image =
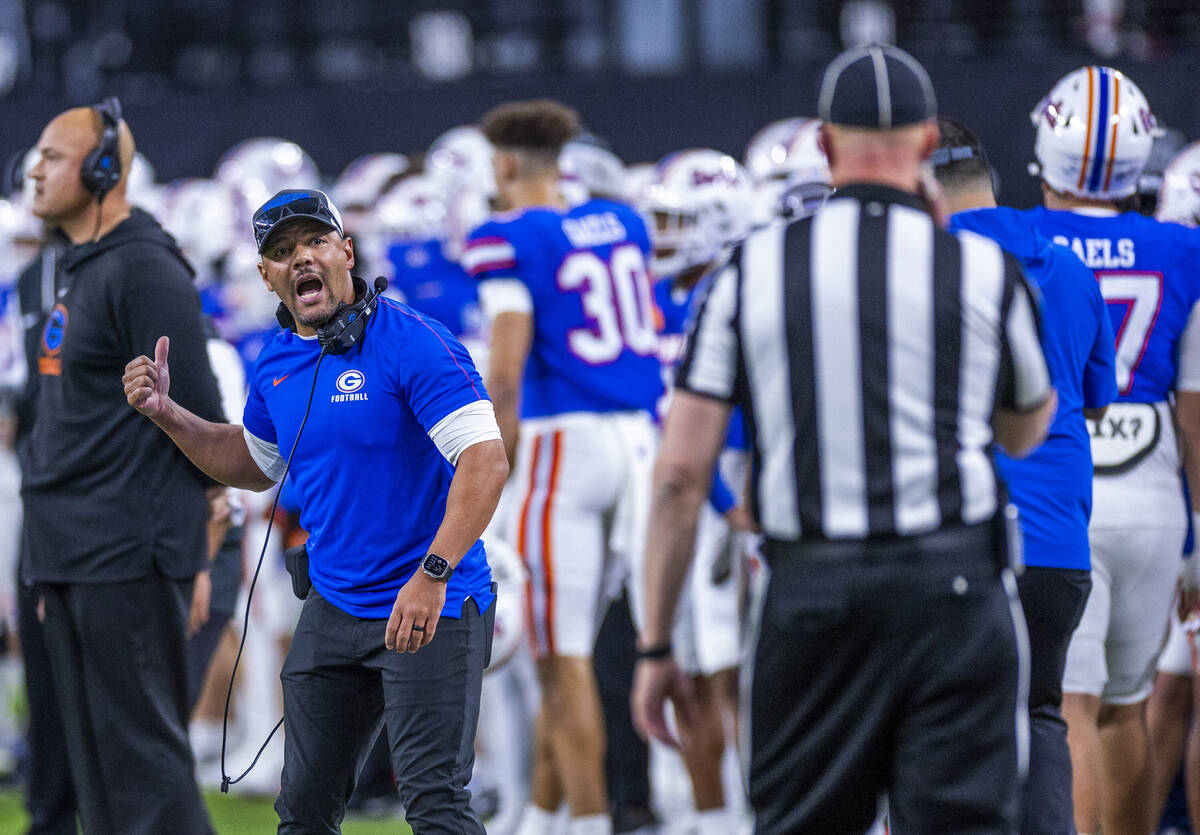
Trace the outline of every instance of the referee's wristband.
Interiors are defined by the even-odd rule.
[[[669,641],[644,649],[637,650],[637,656],[638,660],[659,660],[671,657],[673,650],[671,642]]]

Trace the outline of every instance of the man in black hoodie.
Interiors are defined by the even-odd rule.
[[[29,570],[44,604],[44,631],[67,740],[71,771],[85,833],[204,833],[212,830],[195,781],[188,739],[185,636],[192,579],[206,564],[206,480],[150,421],[127,408],[119,382],[128,356],[150,351],[160,334],[168,334],[184,361],[171,367],[181,397],[190,398],[189,408],[213,420],[222,420],[217,386],[207,363],[200,304],[184,257],[154,219],[128,203],[124,188],[135,144],[114,100],[101,106],[65,111],[50,122],[37,142],[40,157],[30,174],[35,184],[34,213],[61,231],[69,242],[59,262],[58,290],[37,347],[36,416],[28,442],[22,491]]]

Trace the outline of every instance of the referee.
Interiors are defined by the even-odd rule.
[[[1035,301],[1018,267],[993,242],[968,232],[954,236],[937,227],[922,196],[922,163],[939,144],[935,99],[927,73],[912,57],[895,48],[874,46],[847,51],[828,66],[821,89],[822,138],[837,193],[815,217],[765,231],[747,240],[739,266],[719,275],[699,313],[683,360],[656,467],[646,575],[647,606],[632,704],[642,730],[670,741],[662,710],[667,699],[686,712],[690,696],[670,653],[671,621],[692,549],[695,526],[732,404],[744,407],[754,442],[752,501],[765,536],[767,578],[755,605],[747,720],[750,799],[760,835],[866,832],[876,815],[878,797],[887,793],[893,831],[901,833],[1011,833],[1016,827],[1019,779],[1027,759],[1025,636],[1002,532],[1003,506],[991,460],[994,442],[1017,456],[1039,443],[1057,402],[1040,345]]]

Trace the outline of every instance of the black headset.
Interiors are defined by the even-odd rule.
[[[351,276],[357,301],[350,305],[340,302],[330,318],[317,329],[317,338],[324,354],[344,354],[360,342],[370,318],[376,309],[378,297],[388,286],[388,280],[382,276],[375,278],[373,292],[369,292],[365,281],[357,276]],[[296,324],[292,312],[281,302],[276,311],[276,319],[284,329],[296,330]]]
[[[96,148],[91,151],[83,161],[80,174],[84,187],[96,196],[98,201],[102,201],[104,197],[120,181],[122,170],[119,154],[119,126],[122,116],[119,100],[115,97],[111,97],[92,107],[102,120],[102,131],[100,141]]]

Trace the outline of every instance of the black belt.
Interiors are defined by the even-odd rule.
[[[821,539],[784,540],[768,538],[764,539],[763,552],[767,564],[773,567],[784,561],[814,561],[869,562],[910,561],[916,563],[946,563],[949,559],[961,564],[997,564],[997,540],[996,527],[991,521],[970,525],[951,525],[927,533],[914,536],[839,540]]]

